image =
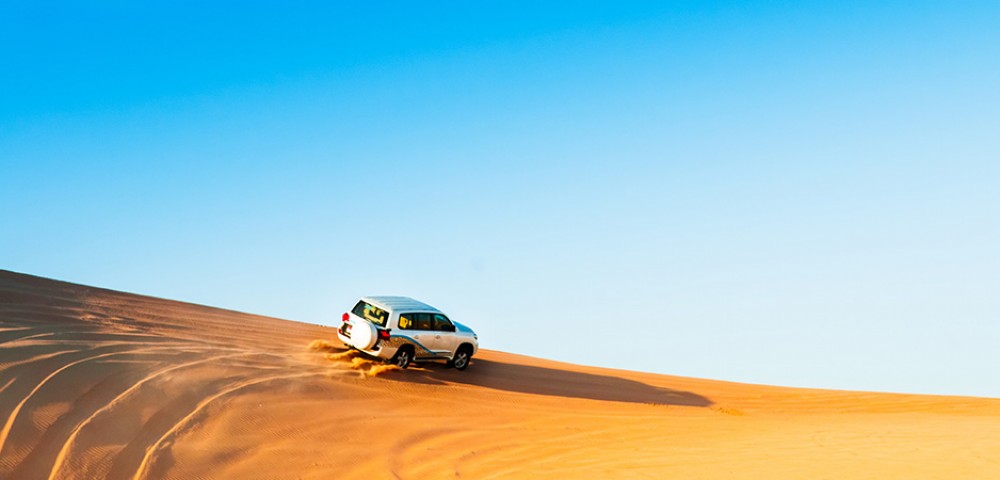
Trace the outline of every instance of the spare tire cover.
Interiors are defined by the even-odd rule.
[[[376,327],[369,322],[361,320],[362,321],[355,321],[352,326],[350,339],[353,346],[359,349],[366,350],[374,346],[377,336]]]

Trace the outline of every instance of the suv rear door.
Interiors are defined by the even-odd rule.
[[[436,347],[434,346],[437,332],[434,331],[433,320],[430,314],[426,313],[401,313],[399,317],[398,326],[401,334],[409,337],[419,344],[415,353],[415,357],[425,357],[429,356],[428,349],[433,353]],[[423,346],[426,350],[419,347]]]

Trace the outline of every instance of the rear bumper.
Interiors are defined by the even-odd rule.
[[[350,338],[349,337],[344,335],[340,330],[338,330],[337,335],[338,338],[345,346],[353,348],[353,347],[350,342]]]

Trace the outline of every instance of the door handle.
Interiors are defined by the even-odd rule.
[[[441,337],[440,335],[436,335],[435,337],[436,339],[440,339]]]

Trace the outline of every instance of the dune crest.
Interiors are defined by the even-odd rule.
[[[65,283],[0,270],[0,479],[356,478],[902,478],[1000,478],[1000,399],[906,395],[770,387],[585,367],[484,350],[464,373],[439,364],[418,364],[404,371],[339,348],[330,328]]]

